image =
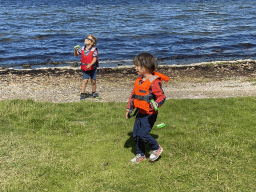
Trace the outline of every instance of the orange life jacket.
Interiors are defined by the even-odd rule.
[[[139,83],[143,76],[138,77],[136,81],[135,80],[134,91],[134,95],[131,97],[134,98],[134,107],[137,108],[141,109],[147,112],[148,114],[150,107],[150,100],[155,98],[154,97],[153,95],[149,93],[149,90],[151,86],[156,79],[159,79],[167,82],[168,80],[169,82],[169,77],[166,76],[160,73],[154,71],[153,73],[154,75],[153,77],[149,78],[141,84]]]
[[[94,65],[93,65],[88,69],[87,70],[87,66],[89,63],[90,65],[93,60],[93,54],[95,50],[97,51],[96,47],[93,47],[87,56],[85,56],[84,52],[84,48],[81,49],[81,69],[85,71],[94,70]]]

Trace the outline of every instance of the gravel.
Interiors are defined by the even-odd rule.
[[[163,83],[163,89],[167,99],[191,99],[214,98],[239,97],[256,96],[255,69],[250,66],[250,70],[243,70],[232,67],[222,66],[209,68],[195,67],[193,66],[185,67],[164,67],[159,69],[159,71],[169,76],[171,81]],[[80,102],[80,88],[82,80],[82,75],[80,70],[64,69],[52,70],[44,70],[37,71],[33,70],[27,71],[23,71],[7,70],[0,72],[0,100],[20,99],[25,100],[30,99],[37,101],[60,103],[73,102]],[[121,68],[119,69],[101,69],[98,74],[97,81],[97,91],[102,99],[94,99],[88,98],[87,101],[108,102],[127,102],[131,93],[136,76],[134,69]],[[90,81],[86,90],[91,93]]]

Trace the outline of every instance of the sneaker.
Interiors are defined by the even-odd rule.
[[[92,96],[90,94],[86,93],[81,93],[80,97],[80,101],[81,100],[87,99],[85,98]]]
[[[154,150],[152,151],[150,156],[149,159],[151,161],[156,161],[159,157],[163,151],[163,149],[159,144],[159,149],[158,150]]]
[[[143,156],[140,154],[138,154],[129,162],[134,163],[138,163],[144,160],[146,160],[146,156],[145,155]]]
[[[94,92],[92,95],[92,97],[96,98],[99,97],[98,93]]]

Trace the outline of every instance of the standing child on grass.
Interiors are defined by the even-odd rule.
[[[91,79],[92,91],[92,95],[94,98],[98,97],[98,94],[96,92],[96,83],[97,67],[99,66],[98,57],[98,51],[96,47],[97,43],[97,39],[96,37],[92,35],[88,35],[85,40],[84,42],[85,46],[78,49],[78,47],[75,47],[74,54],[75,57],[79,56],[80,53],[81,55],[81,68],[83,72],[83,81],[81,87],[81,91],[80,100],[82,100],[90,96],[91,96],[91,94],[85,93],[85,90],[90,77]]]
[[[133,136],[135,140],[135,143],[137,150],[135,157],[130,161],[133,163],[137,163],[146,159],[145,152],[145,143],[151,144],[152,150],[149,159],[150,161],[154,161],[158,159],[160,155],[163,151],[163,149],[153,137],[149,134],[157,118],[158,113],[150,103],[150,99],[154,99],[156,104],[158,107],[162,106],[166,98],[162,89],[162,80],[166,81],[170,78],[162,74],[154,71],[158,65],[156,59],[151,54],[145,53],[141,53],[134,58],[133,63],[137,72],[139,76],[135,82],[134,88],[129,99],[127,108],[126,119],[128,119],[131,112],[136,108],[138,109],[138,113],[136,117],[133,129]]]

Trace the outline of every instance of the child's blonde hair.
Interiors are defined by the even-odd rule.
[[[156,58],[152,55],[148,53],[143,53],[136,55],[133,61],[133,63],[135,66],[139,66],[144,67],[149,70],[150,73],[152,73],[158,65]]]
[[[91,38],[93,42],[93,46],[96,46],[97,44],[97,38],[93,35],[88,35],[87,38],[90,37],[91,37]]]

